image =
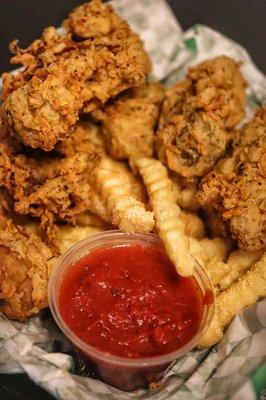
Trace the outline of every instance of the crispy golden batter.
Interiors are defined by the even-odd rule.
[[[9,193],[12,197],[14,201],[14,210],[18,213],[40,218],[41,223],[41,227],[46,233],[48,240],[52,239],[58,221],[66,221],[74,222],[77,215],[89,209],[92,203],[92,198],[94,191],[88,183],[88,177],[92,169],[95,168],[100,161],[101,153],[77,153],[73,156],[66,159],[61,159],[55,155],[41,154],[40,158],[30,158],[24,154],[12,155],[2,150],[0,153],[0,171],[3,177],[1,184]]]
[[[157,150],[159,159],[172,171],[179,177],[188,183],[193,182],[210,170],[218,159],[224,155],[227,143],[227,136],[225,131],[222,127],[219,119],[212,113],[200,112],[196,112],[192,109],[190,115],[177,115],[173,116],[165,128],[157,132]]]
[[[60,161],[56,172],[52,178],[48,178],[41,186],[35,185],[28,196],[25,192],[24,196],[18,199],[15,204],[15,211],[22,214],[28,214],[40,218],[41,222],[41,227],[46,233],[48,239],[52,239],[54,234],[55,223],[59,221],[64,221],[75,222],[76,216],[85,211],[90,209],[92,201],[91,198],[93,191],[92,187],[88,184],[88,180],[87,176],[99,161],[98,154],[93,154],[77,153],[76,155]]]
[[[266,245],[266,204],[265,200],[266,186],[266,107],[257,112],[253,120],[240,132],[239,137],[235,142],[232,154],[226,157],[218,163],[215,169],[202,179],[199,192],[197,197],[202,205],[211,207],[218,212],[221,218],[229,226],[232,236],[237,242],[239,247],[250,251],[254,251],[264,249]]]
[[[99,111],[93,115],[102,121],[102,127],[106,145],[107,152],[115,159],[132,159],[141,156],[152,156],[153,152],[153,147],[154,135],[159,115],[159,106],[162,102],[164,98],[164,89],[159,83],[152,83],[142,87],[130,90],[120,96],[103,108],[102,112]]]
[[[91,153],[100,150],[104,151],[105,146],[103,137],[99,126],[94,123],[90,121],[79,121],[75,126],[71,136],[64,141],[58,143],[56,147],[56,151],[65,157],[70,157],[78,153]]]
[[[49,274],[55,260],[51,251],[40,239],[28,230],[19,226],[13,225],[11,221],[0,216],[0,254],[1,258],[0,271],[0,311],[9,317],[20,320],[24,320],[33,314],[48,306],[47,297],[47,287]]]
[[[61,55],[64,51],[74,49],[77,47],[75,42],[72,39],[70,34],[62,36],[58,33],[55,27],[50,26],[44,29],[42,36],[29,45],[26,49],[20,49],[18,40],[13,40],[10,44],[9,48],[12,53],[15,54],[10,60],[11,64],[19,64],[23,65],[23,70],[15,74],[11,73],[3,73],[2,77],[3,79],[3,91],[1,94],[4,101],[13,91],[27,83],[39,69],[48,66],[53,61]]]
[[[232,132],[227,132],[224,128],[232,128],[243,116],[245,100],[244,81],[237,65],[234,61],[226,57],[219,57],[190,69],[185,80],[175,85],[167,91],[167,95],[162,107],[157,135],[156,146],[159,159],[182,180],[187,183],[195,181],[209,171],[214,165],[225,153],[227,145],[232,138]]]
[[[64,26],[67,31],[71,33],[74,37],[78,37],[80,39],[93,39],[107,36],[117,40],[116,34],[117,36],[122,29],[122,33],[124,33],[124,29],[127,24],[125,21],[121,20],[110,5],[104,5],[98,0],[91,1],[75,8],[64,22]]]
[[[10,126],[13,135],[17,137],[27,145],[35,148],[39,147],[47,151],[52,149],[59,140],[63,140],[71,134],[71,129],[78,120],[80,109],[89,112],[127,88],[138,86],[145,83],[147,73],[150,71],[150,63],[148,57],[138,36],[131,31],[127,23],[123,21],[120,35],[110,38],[104,36],[94,40],[90,39],[66,46],[63,52],[54,56],[53,52],[46,51],[46,57],[37,56],[44,63],[37,68],[31,78],[18,87],[7,96],[4,105],[6,123]],[[36,62],[34,54],[32,63]]]
[[[225,56],[221,56],[212,60],[208,60],[195,67],[190,68],[188,74],[188,78],[191,82],[196,92],[196,98],[197,108],[202,109],[207,112],[212,111],[221,117],[225,128],[232,128],[239,123],[244,116],[245,104],[246,104],[245,87],[246,83],[240,71],[240,63],[235,62],[233,59]]]

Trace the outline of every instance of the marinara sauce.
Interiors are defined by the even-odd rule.
[[[81,339],[88,344],[98,349],[116,356],[131,358],[144,358],[167,354],[180,348],[192,339],[198,330],[203,316],[204,299],[200,288],[194,277],[187,278],[179,276],[167,256],[160,248],[150,245],[135,244],[131,245],[104,248],[93,251],[79,260],[64,274],[59,287],[58,305],[61,316],[70,329]]]

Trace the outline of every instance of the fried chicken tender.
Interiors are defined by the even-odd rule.
[[[82,108],[85,112],[89,112],[103,104],[110,98],[129,88],[145,84],[147,74],[150,70],[150,61],[138,36],[131,31],[127,23],[123,22],[121,32],[117,38],[102,37],[94,40],[88,40],[76,42],[74,47],[67,48],[58,56],[45,57],[45,64],[36,69],[32,77],[24,85],[20,86],[7,96],[4,106],[6,123],[10,126],[13,135],[25,144],[34,148],[39,147],[47,151],[51,150],[59,140],[63,140],[71,134],[71,130],[77,121]]]
[[[103,108],[102,112],[92,114],[102,122],[102,128],[106,144],[107,151],[113,158],[118,160],[127,159],[133,159],[140,156],[147,156],[149,157],[153,155],[153,145],[155,129],[156,129],[159,115],[159,107],[164,98],[164,89],[159,83],[152,83],[139,88],[131,89],[120,96]]]
[[[10,318],[22,321],[44,308],[48,306],[47,295],[47,288],[50,272],[56,260],[51,251],[39,238],[28,230],[22,227],[13,225],[11,221],[0,216],[0,253],[1,257],[0,274],[0,311]]]
[[[203,206],[207,206],[217,211],[221,219],[226,223],[230,230],[232,236],[237,242],[239,247],[248,251],[255,251],[265,249],[266,243],[266,203],[265,199],[266,187],[266,107],[258,111],[252,121],[243,128],[234,144],[233,152],[218,163],[214,170],[208,174],[202,179],[197,197],[199,201]]]
[[[227,289],[221,292],[216,298],[216,307],[215,316],[209,328],[206,333],[202,338],[198,347],[209,347],[215,344],[221,339],[223,330],[227,327],[236,314],[246,307],[247,307],[255,303],[261,298],[266,297],[266,254],[264,254],[261,259],[252,266],[250,270],[241,276],[240,279]]]
[[[193,113],[187,118],[182,115],[177,115],[172,118],[166,128],[157,132],[157,150],[159,159],[172,171],[185,182],[189,183],[193,183],[211,169],[215,163],[225,152],[227,142],[226,133],[221,126],[219,120],[213,115],[201,112]]]
[[[14,55],[9,62],[12,64],[19,64],[23,65],[23,70],[15,73],[2,73],[3,83],[3,90],[1,94],[4,100],[15,90],[24,85],[31,79],[39,68],[45,67],[61,55],[65,51],[77,48],[76,44],[72,39],[70,34],[64,35],[63,36],[58,33],[55,27],[50,26],[45,28],[41,37],[32,43],[25,49],[19,48],[19,41],[16,39],[11,42],[9,48]]]
[[[75,126],[71,136],[64,141],[58,143],[55,149],[60,154],[65,157],[69,157],[73,156],[77,153],[91,153],[100,150],[104,151],[105,146],[104,139],[99,126],[94,123],[90,121],[79,121]]]
[[[244,114],[245,96],[245,82],[239,70],[239,65],[230,58],[223,56],[205,62],[193,68],[190,68],[186,79],[170,88],[167,92],[166,99],[163,103],[156,143],[158,157],[169,169],[186,182],[192,182],[211,170],[214,165],[225,153],[226,147],[232,137],[232,132],[227,132],[224,128],[232,128],[241,120]]]
[[[57,222],[64,221],[75,222],[76,216],[83,212],[88,210],[94,203],[94,191],[88,182],[88,176],[92,170],[100,161],[101,153],[77,153],[73,156],[66,159],[61,159],[56,156],[45,154],[37,160],[38,152],[35,159],[22,154],[12,155],[2,150],[0,145],[0,172],[3,178],[1,184],[10,194],[14,202],[13,209],[17,213],[39,218],[41,222],[40,227],[46,234],[48,240],[52,239],[55,231]]]
[[[102,2],[98,0],[91,1],[75,8],[64,22],[64,28],[74,36],[80,39],[93,39],[106,36],[117,39],[117,31],[123,29],[126,22],[120,19],[111,6],[102,4]]]
[[[232,59],[226,56],[221,56],[212,60],[208,60],[195,67],[190,68],[188,74],[188,78],[191,82],[196,92],[196,98],[197,108],[202,109],[207,112],[212,111],[221,117],[225,128],[232,128],[238,124],[242,119],[244,117],[246,101],[245,90],[246,83],[240,71],[240,67],[241,63],[237,63]]]
[[[100,160],[97,154],[92,154],[78,153],[76,155],[62,160],[59,164],[56,172],[53,177],[48,179],[40,186],[34,186],[30,194],[17,199],[15,206],[15,211],[22,214],[28,214],[32,216],[40,218],[41,222],[40,226],[46,233],[48,240],[52,240],[56,229],[56,222],[63,221],[75,222],[76,216],[85,211],[90,209],[93,190],[89,183],[87,177]]]

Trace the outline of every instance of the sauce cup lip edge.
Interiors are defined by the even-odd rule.
[[[132,237],[139,239],[149,238],[158,244],[161,242],[159,236],[153,233],[144,234],[138,233],[125,233],[118,230],[108,230],[90,236],[80,241],[71,247],[63,254],[59,258],[52,271],[48,284],[48,300],[51,312],[58,326],[63,333],[69,340],[73,344],[88,357],[98,361],[123,367],[144,367],[155,367],[160,365],[169,364],[194,348],[197,344],[200,338],[206,331],[210,324],[214,314],[215,301],[210,305],[205,305],[201,322],[197,333],[190,341],[180,348],[172,352],[157,356],[142,358],[129,358],[117,356],[98,349],[88,344],[78,337],[67,325],[61,316],[57,305],[56,298],[57,291],[64,271],[90,251],[81,253],[80,257],[74,258],[68,267],[63,265],[63,261],[72,253],[80,247],[111,236],[120,237]],[[207,274],[197,261],[197,266],[194,276],[202,289],[202,285],[213,291],[213,287]],[[100,248],[109,247],[114,247],[107,243]],[[91,251],[97,250],[93,248]]]

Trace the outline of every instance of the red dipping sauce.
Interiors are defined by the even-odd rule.
[[[152,245],[130,244],[131,245],[102,248],[93,251],[77,261],[62,276],[58,293],[58,309],[63,320],[73,333],[89,345],[112,355],[129,358],[142,358],[158,356],[172,352],[182,347],[192,339],[199,329],[202,319],[204,305],[206,301],[198,284],[194,277],[185,278],[177,275],[175,268],[160,247]]]

